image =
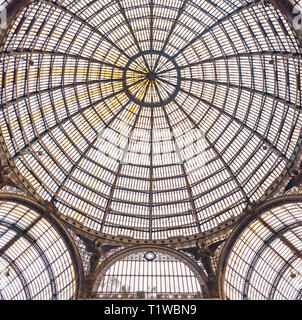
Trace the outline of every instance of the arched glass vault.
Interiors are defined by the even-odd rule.
[[[221,275],[220,280],[221,290],[221,294],[224,298],[234,300],[302,300],[302,240],[301,228],[302,224],[302,212],[301,195],[292,195],[282,198],[278,198],[268,202],[258,209],[256,218],[251,217],[247,219],[235,229],[224,250],[221,260]]]
[[[66,231],[54,217],[50,217],[45,209],[29,199],[20,196],[16,196],[0,193],[0,300],[63,300],[76,299],[80,296],[81,274],[81,265],[74,245]]]

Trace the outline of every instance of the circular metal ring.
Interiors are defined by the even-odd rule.
[[[152,262],[153,261],[157,258],[156,254],[152,251],[148,251],[144,254],[144,258],[148,261]]]
[[[175,59],[163,52],[152,50],[144,51],[134,56],[130,59],[125,67],[123,74],[123,87],[124,91],[130,100],[139,105],[139,106],[153,108],[165,106],[175,99],[178,94],[181,83],[181,74],[180,69],[175,60]],[[136,98],[133,93],[129,90],[129,86],[127,82],[128,79],[127,74],[129,70],[136,71],[131,69],[131,65],[136,63],[139,58],[143,58],[147,55],[157,56],[157,59],[164,58],[174,67],[167,71],[167,72],[175,70],[177,75],[177,81],[175,85],[174,83],[175,88],[173,92],[167,99],[156,102],[148,102],[142,101]],[[145,74],[145,80],[151,80],[157,77],[156,72],[151,71]],[[143,78],[141,81],[143,82]]]

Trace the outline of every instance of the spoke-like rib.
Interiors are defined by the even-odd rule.
[[[173,33],[173,32],[176,27],[178,22],[186,7],[189,1],[190,0],[184,0],[183,4],[179,9],[178,13],[167,37],[161,50],[161,52],[165,52],[167,46]],[[154,66],[154,72],[156,72],[157,67],[160,60],[161,55],[159,55]]]
[[[52,201],[55,201],[60,192],[64,187],[73,174],[80,164],[82,160],[86,157],[89,152],[93,147],[96,142],[98,141],[99,137],[98,135],[97,135],[92,142],[91,142],[83,153],[78,160],[71,169],[57,190],[54,194]],[[103,129],[104,130],[108,128],[125,108],[126,108],[129,103],[129,101],[124,107],[120,109],[120,111],[116,114],[114,116],[106,125]]]
[[[111,40],[106,36],[97,28],[91,25],[86,21],[73,13],[60,4],[56,2],[45,0],[40,0],[43,2],[57,9],[61,10],[68,15],[72,16],[74,20],[78,21],[87,27],[91,30],[92,30],[113,47],[123,55],[126,57],[130,60],[132,60],[130,56],[128,56],[124,50],[123,50],[118,46]]]
[[[115,192],[118,180],[121,174],[124,163],[125,158],[129,150],[130,141],[138,121],[142,110],[142,108],[140,108],[137,115],[130,132],[129,134],[128,143],[126,147],[127,148],[124,148],[122,157],[117,170],[114,181],[111,187],[109,198],[107,202],[106,209],[102,220],[101,227],[101,232],[105,231],[104,230],[105,225],[107,217],[110,212],[111,205],[113,200],[114,192]]]
[[[178,66],[179,70],[181,70],[192,67],[197,66],[204,64],[213,63],[213,64],[218,61],[224,61],[234,59],[238,59],[246,57],[246,58],[261,57],[268,57],[268,56],[284,58],[292,58],[292,52],[282,51],[272,51],[266,50],[268,51],[250,52],[246,52],[225,56],[220,56],[212,58],[202,60],[197,62],[193,62],[182,66]],[[172,67],[174,68],[164,70],[157,73],[159,75],[167,73],[172,71],[176,68]],[[299,59],[298,55],[296,59]]]
[[[149,240],[152,240],[153,236],[152,232],[153,230],[153,201],[153,192],[154,172],[153,160],[154,146],[153,147],[154,140],[154,136],[153,138],[154,132],[154,108],[152,108],[151,111],[151,123],[150,142],[150,179],[149,198]]]
[[[222,82],[211,80],[200,79],[190,78],[191,79],[185,78],[181,78],[182,81],[187,81],[200,82],[214,85],[219,86],[219,85],[237,89],[249,92],[255,94],[256,94],[270,98],[284,104],[285,105],[292,108],[296,111],[302,113],[302,111],[301,107],[293,103],[271,93],[267,92],[261,91],[247,87],[230,83]],[[166,80],[161,80],[164,81]]]
[[[197,36],[193,39],[186,45],[176,53],[173,57],[173,59],[175,59],[184,51],[191,46],[197,41],[201,38],[207,33],[211,31],[211,30],[225,21],[228,20],[235,15],[240,13],[242,11],[253,7],[257,5],[263,1],[261,0],[256,0],[252,2],[247,4],[240,7],[236,10],[232,12],[227,15],[223,16],[224,17],[218,20],[218,21],[207,28]]]
[[[180,152],[179,151],[180,149],[176,140],[171,123],[169,119],[169,117],[165,108],[162,108],[165,115],[165,118],[169,127],[172,139],[174,143],[179,160],[181,164],[181,169],[185,180],[187,191],[192,208],[193,213],[199,233],[202,233],[198,217],[197,210],[196,206],[194,201],[193,194],[189,181],[184,162],[181,158]]]
[[[153,49],[154,35],[154,29],[153,31],[154,25],[154,0],[150,0],[150,49],[152,53]]]
[[[127,25],[132,37],[137,48],[139,53],[142,53],[142,50],[138,41],[136,37],[133,29],[129,20],[126,15],[125,9],[122,6],[120,0],[115,0],[124,19]],[[144,55],[142,55],[143,59],[148,70],[149,73],[151,71],[147,61]]]

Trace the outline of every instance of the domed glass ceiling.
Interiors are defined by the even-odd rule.
[[[261,1],[147,0],[105,0],[99,1],[37,1],[19,15],[12,27],[7,32],[2,52],[1,107],[0,125],[9,161],[30,185],[30,191],[55,204],[63,215],[101,233],[147,240],[153,240],[194,235],[210,230],[241,214],[247,203],[265,198],[280,181],[295,159],[295,153],[300,148],[301,112],[300,59],[296,39],[285,19],[274,9]]]

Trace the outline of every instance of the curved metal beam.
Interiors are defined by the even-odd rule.
[[[302,194],[291,194],[275,198],[266,200],[266,201],[255,206],[252,211],[242,216],[241,220],[234,229],[223,249],[223,250],[219,259],[218,266],[217,270],[219,279],[219,295],[221,299],[226,299],[224,291],[225,279],[225,275],[227,264],[228,259],[232,251],[233,247],[241,233],[245,230],[246,227],[252,223],[262,215],[266,211],[279,206],[282,205],[291,203],[302,202]]]
[[[127,146],[124,148],[121,160],[119,164],[113,184],[112,184],[110,192],[108,201],[107,201],[105,213],[102,220],[101,225],[101,231],[103,231],[105,226],[106,220],[107,217],[110,212],[112,203],[113,202],[114,192],[118,182],[118,180],[121,176],[121,174],[125,158],[129,149],[130,140],[133,133],[138,122],[142,109],[141,107],[138,113],[137,112],[136,118],[133,124],[130,132],[129,135]]]
[[[11,229],[17,233],[19,238],[23,237],[23,238],[27,240],[34,249],[38,252],[39,256],[42,260],[47,271],[50,279],[50,284],[52,291],[52,296],[54,300],[57,300],[57,295],[58,295],[55,278],[53,271],[51,267],[51,264],[48,259],[41,247],[39,245],[36,239],[35,239],[27,233],[28,230],[23,230],[14,225],[1,221],[0,220],[0,225],[5,227]],[[4,255],[5,253],[4,252],[0,250],[0,255]],[[28,247],[22,254],[28,250],[30,249]],[[14,263],[12,260],[10,262]],[[20,277],[19,273],[18,276]],[[22,273],[21,270],[20,273]]]
[[[283,14],[292,25],[294,25],[294,20],[296,16],[294,13],[294,6],[292,2],[288,0],[269,0],[267,1]],[[295,30],[298,38],[302,44],[302,29],[298,30]]]
[[[243,296],[245,300],[247,300],[250,283],[251,278],[257,263],[263,254],[265,250],[270,249],[274,251],[284,262],[287,267],[290,267],[290,261],[285,260],[271,245],[275,239],[279,238],[283,242],[285,246],[289,247],[293,252],[295,256],[301,257],[302,253],[290,243],[283,235],[288,231],[294,228],[302,225],[302,221],[298,223],[288,226],[282,229],[277,232],[269,226],[261,219],[260,220],[264,226],[269,229],[272,234],[269,238],[263,242],[263,244],[257,252],[252,260],[246,273],[244,285],[243,290]],[[272,285],[272,287],[269,293],[269,300],[273,299],[277,286],[282,277],[283,272],[281,267],[281,271],[279,271],[277,276]]]
[[[282,278],[287,270],[292,267],[292,263],[296,260],[302,257],[302,252],[298,252],[300,253],[296,254],[287,261],[285,261],[285,262],[280,270],[276,276],[272,284],[271,290],[270,290],[268,298],[269,300],[273,300],[274,297],[277,290],[277,288]],[[299,298],[298,300],[300,300]]]
[[[14,271],[17,275],[21,282],[26,298],[26,300],[32,300],[31,293],[30,295],[29,285],[26,280],[22,272],[17,265],[14,260],[13,260],[1,250],[0,251],[0,257],[2,257],[9,265]],[[0,300],[4,300],[4,298],[0,292]]]
[[[77,283],[75,293],[75,299],[79,298],[80,294],[82,290],[82,285],[84,276],[84,272],[79,251],[69,233],[63,224],[59,220],[55,215],[54,209],[52,205],[46,201],[38,203],[34,198],[29,198],[19,194],[5,193],[0,193],[0,201],[6,201],[13,202],[24,205],[29,208],[37,212],[52,225],[63,239],[69,251],[75,271]],[[23,232],[21,235],[23,236]]]
[[[192,208],[194,218],[196,222],[196,226],[198,230],[200,234],[202,232],[198,216],[196,205],[195,205],[193,193],[191,185],[190,185],[184,162],[181,158],[179,152],[176,152],[177,155],[181,164],[181,168],[186,184],[187,191]],[[173,133],[173,129],[167,112],[165,108],[162,108],[167,122],[169,127],[172,139],[175,145],[176,149],[180,150],[180,148],[176,139],[175,135]]]

